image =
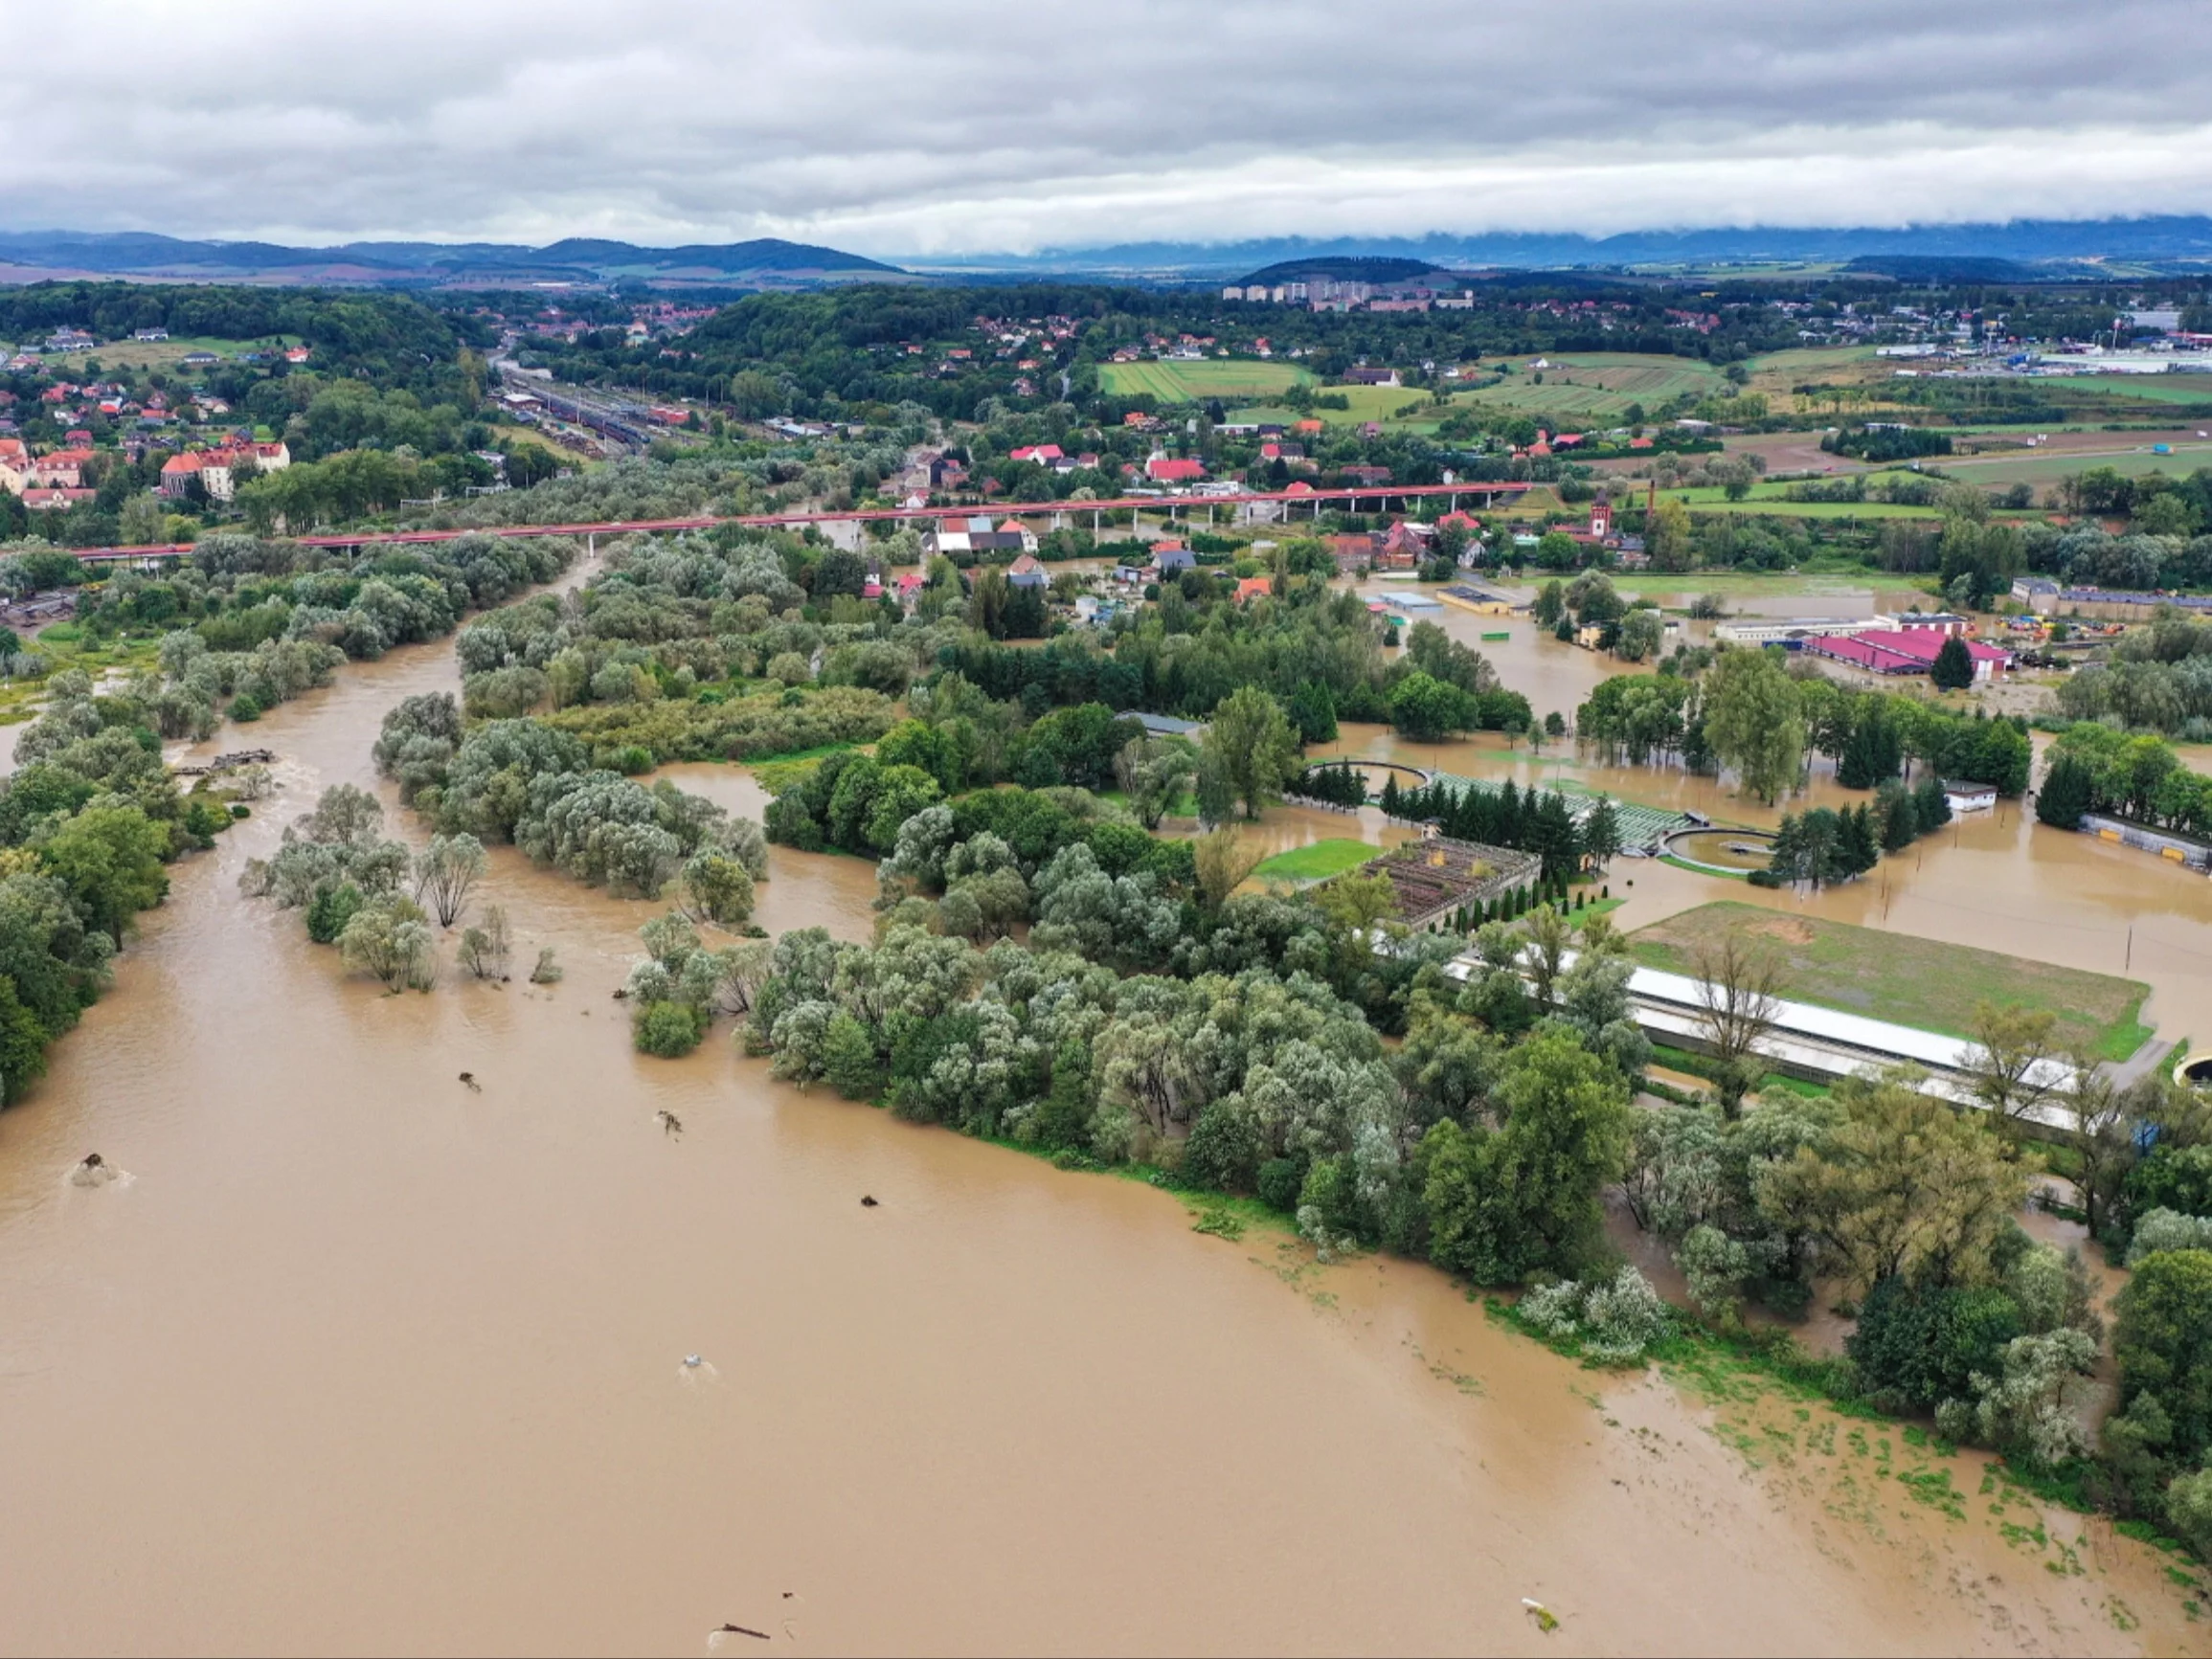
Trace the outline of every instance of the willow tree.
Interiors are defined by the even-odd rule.
[[[1736,651],[1723,653],[1706,677],[1704,705],[1705,737],[1715,755],[1737,772],[1743,788],[1770,805],[1795,783],[1802,766],[1807,733],[1797,688],[1776,657],[1765,651]]]

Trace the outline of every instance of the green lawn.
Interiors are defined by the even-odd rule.
[[[1255,867],[1253,873],[1258,879],[1303,883],[1323,880],[1358,866],[1381,855],[1383,849],[1362,841],[1331,838],[1270,857]]]
[[[1704,905],[1639,930],[1629,939],[1633,954],[1646,965],[1677,973],[1689,973],[1690,952],[1697,942],[1738,924],[1773,942],[1788,963],[1787,998],[1925,1030],[1971,1039],[1976,1004],[2018,1005],[2056,1015],[2055,1040],[2064,1047],[2086,1046],[2102,1059],[2125,1059],[2151,1035],[2136,1017],[2151,988],[2137,982],[1975,949],[1731,902]]]
[[[1309,371],[1295,365],[1266,361],[1215,359],[1209,360],[1141,362],[1101,365],[1099,370],[1101,390],[1111,395],[1152,395],[1167,403],[1197,402],[1211,398],[1263,398],[1276,395],[1313,378]]]

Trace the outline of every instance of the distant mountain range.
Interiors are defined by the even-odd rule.
[[[350,284],[383,286],[511,286],[544,282],[609,283],[627,280],[659,287],[791,287],[859,279],[912,280],[895,267],[836,250],[770,238],[722,245],[646,248],[610,239],[572,238],[536,248],[494,243],[358,242],[325,248],[302,248],[263,242],[186,240],[146,233],[101,234],[57,231],[0,234],[0,282],[83,276],[174,281]]]
[[[2168,216],[1872,228],[1748,228],[1631,232],[1603,237],[1543,233],[1433,234],[1420,237],[1275,238],[1218,243],[1152,241],[1017,255],[916,256],[893,265],[834,249],[772,238],[654,249],[608,239],[570,238],[538,248],[508,244],[364,241],[312,249],[255,241],[189,240],[147,233],[0,232],[0,284],[85,277],[158,281],[344,284],[401,288],[485,288],[566,283],[708,290],[787,289],[854,281],[1009,281],[1047,276],[1167,281],[1231,281],[1300,272],[1376,273],[1632,270],[1642,272],[1763,265],[1846,264],[1862,270],[1958,280],[2207,272],[2212,269],[2212,216]]]
[[[1635,232],[1601,237],[1561,234],[1503,233],[1466,235],[1438,233],[1420,237],[1275,238],[1219,243],[1156,241],[1045,251],[1033,256],[914,257],[904,261],[910,269],[930,273],[1017,271],[1231,280],[1273,267],[1312,268],[1314,261],[1350,258],[1409,260],[1442,269],[1703,266],[1923,258],[2008,260],[2020,264],[2201,269],[2212,263],[2212,216],[2167,216],[2086,220],[2019,220],[2002,223],[1846,228],[1765,227]]]

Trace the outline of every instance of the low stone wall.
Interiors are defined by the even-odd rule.
[[[2156,854],[2167,860],[2194,869],[2212,869],[2212,848],[2186,837],[2099,814],[2088,814],[2082,818],[2080,827],[2084,833]]]

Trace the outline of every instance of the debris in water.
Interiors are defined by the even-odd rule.
[[[677,1115],[666,1109],[660,1109],[654,1116],[664,1131],[666,1136],[680,1137],[683,1132],[683,1123]]]
[[[481,1087],[471,1071],[462,1071],[457,1079],[473,1092],[481,1092]]]
[[[1523,1604],[1532,1615],[1540,1630],[1548,1633],[1558,1628],[1561,1621],[1544,1604],[1533,1599],[1523,1597]]]
[[[685,1356],[683,1363],[688,1368],[696,1368],[701,1366],[705,1363],[702,1356],[696,1354],[691,1354]]]
[[[688,1354],[683,1356],[678,1369],[679,1379],[688,1385],[696,1386],[702,1383],[718,1383],[720,1375],[717,1368],[698,1354]]]
[[[735,1634],[765,1641],[772,1640],[766,1633],[727,1622],[709,1637],[710,1651],[718,1651],[720,1647],[719,1637],[730,1634]]]
[[[861,1200],[862,1207],[878,1207],[878,1201],[870,1195],[864,1195]]]

